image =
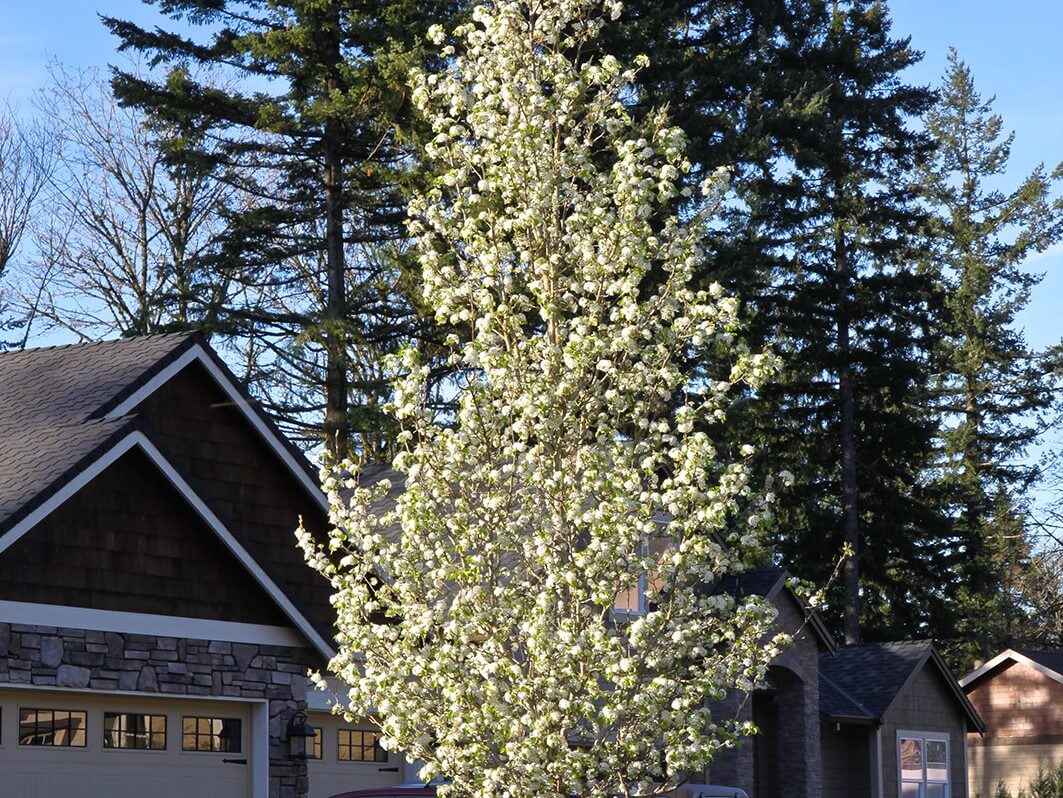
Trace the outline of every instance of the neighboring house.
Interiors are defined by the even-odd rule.
[[[820,620],[787,585],[788,573],[779,567],[748,572],[735,579],[726,580],[720,588],[738,598],[754,595],[764,597],[776,607],[778,627],[794,637],[793,644],[775,660],[768,672],[768,685],[748,698],[739,695],[717,708],[721,714],[755,722],[762,732],[733,749],[720,752],[709,768],[708,782],[742,787],[753,798],[818,798],[821,794],[819,691],[818,667],[821,657],[835,651],[835,643]]]
[[[1013,794],[1025,787],[1043,770],[1052,769],[1063,763],[1063,651],[1046,651],[1009,648],[960,680],[960,684],[986,723],[985,736],[969,738],[970,756],[969,781],[972,796],[979,793],[986,798],[991,798],[999,782],[1004,783]]]
[[[859,795],[874,798],[967,798],[968,733],[983,732],[984,724],[935,648],[927,641],[870,644],[840,648],[833,654],[824,653],[819,661],[823,798],[852,798]]]
[[[726,583],[723,588],[737,596],[761,595],[777,607],[779,628],[794,635],[794,644],[771,665],[766,686],[744,701],[738,698],[719,707],[721,713],[754,721],[761,732],[731,750],[722,752],[710,767],[708,781],[740,787],[756,798],[967,798],[967,732],[979,732],[985,727],[933,645],[925,641],[837,647],[818,617],[787,586],[788,572],[776,568],[752,571]]]
[[[372,728],[311,712],[320,759],[304,762],[290,756],[287,729],[294,712],[308,708],[306,672],[328,661],[332,636],[328,585],[304,565],[292,534],[301,516],[310,530],[325,531],[328,505],[305,458],[282,437],[200,336],[161,336],[0,354],[0,796],[105,796],[293,798],[404,780],[404,766],[379,748]],[[311,709],[324,706],[319,697],[310,696]]]

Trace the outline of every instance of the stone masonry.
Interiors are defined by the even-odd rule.
[[[308,793],[306,763],[290,760],[286,735],[287,722],[294,710],[306,710],[306,674],[311,665],[312,654],[305,649],[51,627],[0,623],[0,684],[28,684],[41,687],[84,688],[106,691],[132,691],[194,698],[203,696],[269,700],[270,798],[301,798]]]

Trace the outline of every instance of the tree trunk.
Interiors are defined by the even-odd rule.
[[[348,415],[348,366],[346,348],[347,307],[343,217],[345,179],[337,124],[331,117],[324,121],[322,142],[325,174],[326,224],[326,264],[328,293],[325,310],[325,333],[324,337],[326,358],[324,427],[327,447],[334,457],[343,458],[350,455],[350,427]],[[338,73],[344,63],[339,42],[340,19],[336,16],[320,27],[322,31],[332,31],[335,39],[327,45],[327,57],[331,67],[327,81],[330,96],[340,88]]]
[[[841,489],[843,540],[852,551],[844,560],[842,572],[844,592],[844,636],[846,645],[860,644],[860,543],[858,502],[857,456],[854,389],[852,383],[850,339],[851,310],[849,292],[852,275],[843,233],[839,231],[835,233],[835,264],[837,284],[836,324],[838,365],[838,392],[840,419],[839,429],[841,453]]]
[[[343,244],[344,239],[342,194],[343,188],[343,172],[341,159],[338,154],[334,125],[326,121],[323,142],[325,169],[327,298],[324,323],[324,341],[326,356],[325,395],[325,425],[326,445],[334,456],[341,458],[349,455],[350,435],[348,417],[348,386],[346,344],[344,330],[346,318],[346,274]]]

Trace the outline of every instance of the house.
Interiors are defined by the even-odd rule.
[[[820,656],[835,651],[835,643],[817,615],[809,609],[788,585],[789,573],[783,568],[767,568],[749,571],[735,578],[726,580],[717,588],[739,598],[754,595],[764,598],[776,608],[778,627],[793,637],[793,644],[774,661],[767,675],[767,685],[750,696],[734,695],[716,709],[721,715],[755,722],[761,733],[728,750],[719,752],[710,766],[707,782],[741,787],[753,798],[818,798],[820,794],[819,685],[818,672]]]
[[[1043,770],[1052,769],[1063,763],[1063,650],[1048,651],[1025,649],[1007,649],[960,680],[960,685],[986,722],[985,737],[969,737],[970,758],[969,781],[972,796],[979,793],[989,798],[1001,781],[1013,794],[1026,786]]]
[[[320,668],[333,653],[328,585],[305,566],[292,534],[301,516],[310,530],[326,530],[328,505],[305,458],[285,440],[202,338],[192,334],[159,336],[0,354],[0,798],[11,796],[241,796],[287,798],[403,781],[405,766],[380,748],[373,728],[319,713],[324,701],[307,690],[307,669]],[[310,762],[291,756],[288,727],[305,710],[318,730]]]
[[[967,798],[968,737],[984,730],[982,719],[962,691],[944,661],[929,641],[868,644],[844,647],[819,657],[822,777],[823,798],[851,798],[855,796],[887,798]]]
[[[745,701],[739,695],[719,710],[755,722],[760,733],[718,756],[711,766],[708,781],[736,785],[755,798],[966,798],[967,733],[982,731],[983,723],[934,647],[927,641],[837,647],[820,620],[787,585],[788,573],[780,567],[747,572],[725,586],[737,596],[760,595],[772,603],[778,612],[778,627],[794,636],[794,643],[769,668],[767,684]]]
[[[292,533],[300,518],[311,531],[327,530],[327,504],[303,455],[287,442],[201,337],[192,334],[0,353],[0,796],[176,797],[323,798],[336,792],[412,780],[403,758],[382,750],[373,727],[326,714],[328,697],[307,689],[306,671],[321,668],[332,654],[332,616],[328,585],[304,564]],[[981,720],[928,643],[837,648],[819,619],[788,586],[785,570],[772,568],[747,572],[715,588],[769,599],[796,642],[773,663],[764,688],[719,708],[756,722],[763,733],[718,756],[707,779],[741,787],[757,798],[837,796],[964,796],[965,732],[981,730]],[[289,731],[303,716],[317,729],[306,760],[293,755]],[[362,477],[373,482],[389,472],[369,468]],[[396,485],[384,501],[393,502],[402,486]]]

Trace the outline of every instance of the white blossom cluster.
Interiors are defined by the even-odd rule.
[[[742,569],[770,516],[770,492],[755,490],[744,462],[725,463],[704,429],[723,420],[729,393],[738,382],[757,383],[772,372],[771,358],[749,353],[738,343],[735,300],[715,285],[703,293],[690,288],[706,223],[722,189],[723,176],[705,185],[702,199],[683,188],[685,136],[661,115],[637,127],[624,105],[634,73],[609,55],[588,57],[604,19],[620,13],[615,0],[500,0],[477,8],[444,51],[446,70],[414,77],[414,98],[433,126],[427,154],[439,170],[436,186],[412,203],[410,229],[419,247],[426,302],[441,323],[457,330],[455,364],[463,375],[453,424],[438,425],[425,404],[427,370],[413,349],[402,353],[393,410],[403,429],[395,467],[406,479],[397,503],[384,502],[388,484],[361,487],[349,463],[328,475],[334,530],[324,549],[302,533],[307,560],[332,581],[340,652],[329,667],[350,687],[346,710],[379,723],[387,746],[424,762],[423,777],[449,776],[452,794],[487,797],[647,795],[662,792],[700,773],[720,747],[749,732],[748,726],[710,710],[729,690],[751,690],[784,641],[770,632],[774,612],[759,599],[737,599],[711,587]],[[715,380],[689,384],[682,363],[698,351],[730,364]],[[642,583],[646,602],[634,612],[618,613],[616,599]],[[692,216],[670,208],[703,208]]]

